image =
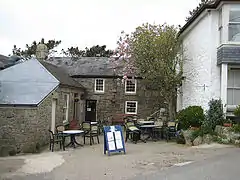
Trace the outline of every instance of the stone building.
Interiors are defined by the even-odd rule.
[[[83,104],[84,102],[81,98],[84,94],[84,88],[78,82],[71,78],[60,68],[48,63],[33,59],[12,66],[0,71],[0,155],[14,154],[20,152],[33,152],[43,145],[47,144],[49,141],[49,134],[48,129],[55,130],[55,126],[59,124],[64,124],[74,119],[80,120],[84,118]]]
[[[84,98],[86,100],[85,107],[85,121],[94,121],[105,120],[114,116],[118,114],[137,114],[141,118],[145,118],[155,112],[155,111],[160,109],[156,100],[156,96],[153,92],[146,89],[141,78],[135,78],[135,80],[129,80],[122,84],[121,77],[114,75],[113,67],[109,61],[109,58],[101,57],[98,58],[94,57],[83,57],[76,60],[71,60],[71,58],[58,58],[54,57],[56,58],[49,60],[54,64],[60,67],[65,69],[70,75],[73,78],[81,84],[86,88],[86,94]],[[164,107],[164,104],[161,105]]]

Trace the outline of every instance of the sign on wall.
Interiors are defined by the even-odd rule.
[[[104,129],[104,153],[105,155],[107,151],[109,156],[111,152],[124,152],[124,154],[126,153],[125,148],[124,140],[123,136],[122,127],[119,125],[115,125],[117,126],[105,126]]]

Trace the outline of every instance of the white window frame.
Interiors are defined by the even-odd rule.
[[[97,93],[104,93],[105,91],[105,79],[104,79],[99,78],[95,79],[94,87],[94,91]],[[102,80],[103,82],[103,90],[99,90],[95,89],[97,88],[97,80]]]
[[[125,114],[137,114],[138,110],[138,101],[125,101]],[[129,103],[136,103],[136,105],[135,112],[127,112],[127,104]]]
[[[65,123],[69,122],[68,117],[69,119],[69,109],[70,95],[69,93],[64,93],[63,98],[64,96],[63,100],[64,98],[64,104],[63,109],[66,109],[65,114],[65,120],[64,118],[63,123]],[[65,107],[65,105],[65,96],[67,96],[67,102]]]
[[[135,88],[134,91],[127,91],[127,81],[132,81],[132,79],[129,79],[125,80],[125,94],[136,94],[137,85],[137,81],[138,80],[134,79]]]

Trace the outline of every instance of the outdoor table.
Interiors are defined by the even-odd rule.
[[[143,125],[153,125],[154,123],[154,121],[139,121],[138,124]]]
[[[142,129],[142,133],[143,131],[142,135],[148,134],[148,136],[144,139],[145,141],[149,139],[150,138],[152,138],[153,140],[154,136],[153,129],[157,127],[159,127],[159,125],[155,125],[154,124],[150,125],[142,125],[141,124],[140,129]]]
[[[91,122],[91,125],[95,125],[99,123],[97,122]]]
[[[70,135],[70,143],[64,147],[66,147],[71,146],[75,148],[76,147],[75,144],[80,146],[84,146],[83,145],[78,143],[76,140],[75,136],[81,134],[85,132],[81,130],[65,130],[67,131],[63,131],[63,135],[64,134]]]

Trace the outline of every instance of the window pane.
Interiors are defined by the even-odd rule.
[[[229,22],[240,22],[240,11],[236,10],[232,10],[230,11]]]
[[[219,10],[219,22],[218,23],[220,28],[222,25],[222,10],[223,9]]]
[[[104,87],[104,80],[102,79],[96,79],[96,91],[103,91]]]
[[[127,80],[126,83],[126,92],[135,92],[135,80]]]
[[[222,28],[220,28],[219,31],[219,42],[221,45],[222,41]]]
[[[229,105],[233,105],[233,90],[231,89],[227,89],[227,104]]]
[[[233,96],[234,99],[234,105],[239,105],[240,103],[240,89],[234,89],[234,95],[233,93],[234,97]]]
[[[227,84],[229,84],[226,86],[230,87],[234,87],[234,72],[230,70],[229,72],[228,70],[228,80]]]
[[[68,101],[68,95],[66,94],[64,94],[64,107],[67,107]]]
[[[234,87],[240,87],[240,70],[236,70],[235,72],[234,70]]]
[[[136,113],[136,102],[127,102],[127,109],[126,107],[127,113]]]
[[[229,24],[229,41],[239,42],[240,40],[240,24]]]

